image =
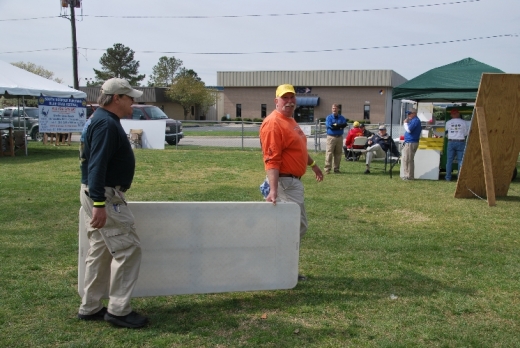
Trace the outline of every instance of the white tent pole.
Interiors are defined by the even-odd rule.
[[[24,141],[25,155],[28,156],[27,141],[27,133],[26,124],[25,103],[24,96],[22,96],[23,109],[24,121]]]

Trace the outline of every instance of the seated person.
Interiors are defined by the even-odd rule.
[[[374,135],[375,134],[368,130],[367,130],[364,123],[361,123],[360,126],[360,128],[363,132],[363,136],[366,136],[368,138]]]
[[[345,142],[344,151],[346,160],[352,161],[355,160],[359,159],[360,153],[354,153],[350,151],[353,148],[363,149],[365,147],[361,146],[356,146],[354,147],[353,143],[355,138],[359,136],[363,136],[363,131],[360,127],[360,123],[356,120],[353,124],[353,128],[349,130]]]
[[[389,149],[396,158],[400,156],[396,145],[393,140],[387,132],[385,125],[379,126],[378,134],[374,134],[372,137],[367,140],[366,165],[366,169],[364,173],[369,175],[370,171],[370,166],[371,162],[375,155],[379,158],[385,157]]]

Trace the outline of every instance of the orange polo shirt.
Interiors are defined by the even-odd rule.
[[[278,169],[280,173],[301,176],[305,175],[308,160],[307,143],[307,138],[294,119],[285,116],[278,111],[274,110],[269,116],[265,118],[260,128],[260,139],[262,148],[265,170],[274,169]]]

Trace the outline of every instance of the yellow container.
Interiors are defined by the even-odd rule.
[[[418,149],[431,149],[441,151],[443,150],[444,138],[420,138],[419,145]]]

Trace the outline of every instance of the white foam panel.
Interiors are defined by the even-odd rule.
[[[130,202],[129,206],[135,217],[137,232],[141,240],[142,258],[140,274],[132,297],[266,290],[293,288],[297,284],[299,249],[300,207],[294,203],[279,203],[275,206],[266,202]],[[85,260],[89,246],[85,225],[80,211],[79,235],[78,290],[82,297],[85,269]]]

